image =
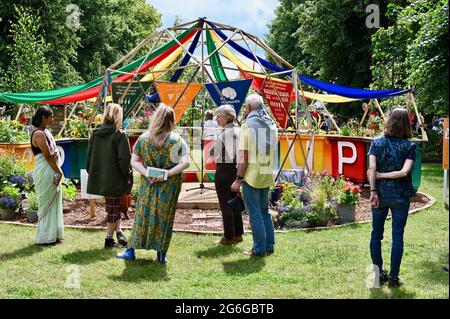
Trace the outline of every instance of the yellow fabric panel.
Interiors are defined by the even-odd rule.
[[[167,57],[153,68],[152,72],[162,72],[166,69],[176,60],[183,50],[183,46],[180,46],[173,52]],[[149,73],[151,74],[147,74],[140,80],[143,81],[152,81],[160,74],[158,73]]]
[[[338,103],[346,103],[356,101],[358,100],[341,96],[332,94],[320,94],[304,91],[303,92],[305,97],[309,99],[323,101],[321,102]],[[301,94],[301,91],[298,92]]]
[[[96,102],[97,98],[98,97],[94,97],[94,98],[87,99],[86,101],[90,102],[94,102],[92,103]],[[108,103],[112,102],[112,96],[107,96],[106,100]],[[79,102],[81,102],[80,100]]]

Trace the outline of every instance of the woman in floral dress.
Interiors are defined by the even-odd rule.
[[[116,254],[117,258],[135,260],[135,249],[157,250],[157,262],[166,263],[166,255],[171,239],[176,207],[182,183],[182,173],[189,165],[189,150],[185,141],[177,134],[173,132],[175,125],[175,119],[173,110],[162,103],[153,115],[148,132],[143,133],[135,143],[131,163],[132,167],[141,174],[141,184],[136,203],[136,214],[131,236],[128,246],[124,253]],[[147,176],[147,167],[159,168],[168,170],[168,176],[165,181],[163,175],[153,179]]]

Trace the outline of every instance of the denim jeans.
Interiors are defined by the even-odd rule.
[[[391,254],[390,277],[397,278],[399,274],[400,266],[403,253],[403,240],[404,230],[407,220],[410,203],[410,199],[406,197],[396,198],[392,197],[380,198],[379,199],[379,207],[377,208],[372,207],[372,229],[370,245],[371,258],[374,265],[379,266],[377,267],[381,273],[383,264],[381,244],[384,232],[384,225],[389,209],[391,210],[392,220],[392,243]]]
[[[269,188],[258,189],[252,187],[245,182],[242,183],[243,193],[243,198],[249,217],[250,224],[252,229],[253,245],[253,251],[256,253],[263,253],[274,248],[275,241],[274,236],[274,228],[272,218],[268,210],[269,203],[268,198]]]

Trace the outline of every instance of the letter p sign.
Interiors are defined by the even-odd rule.
[[[353,164],[356,162],[357,156],[357,151],[355,146],[352,142],[344,141],[338,141],[337,145],[338,153],[338,171],[339,175],[343,175],[343,165],[346,164]],[[343,149],[345,148],[350,148],[352,151],[352,155],[349,157],[344,157],[344,154]]]

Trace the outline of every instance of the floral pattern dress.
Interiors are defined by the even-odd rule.
[[[143,176],[141,176],[141,185],[137,196],[136,207],[136,214],[134,222],[129,246],[138,249],[144,249],[148,250],[153,249],[159,251],[167,251],[171,240],[177,202],[181,190],[182,180],[182,173],[169,177],[168,180],[160,183],[151,183]],[[170,133],[162,147],[158,147],[150,143],[147,132],[139,137],[135,144],[133,151],[136,155],[140,157],[145,167],[152,167],[168,169],[174,166],[178,163],[182,156],[188,154],[189,150],[185,141],[177,133]]]

